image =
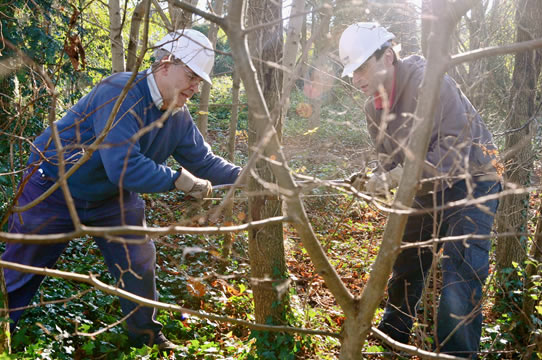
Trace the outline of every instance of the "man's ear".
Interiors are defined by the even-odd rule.
[[[389,48],[387,48],[384,54],[386,60],[386,64],[388,65],[392,65],[394,61],[395,55],[393,50],[390,46]]]
[[[165,56],[160,61],[159,69],[165,74],[167,74],[170,67],[172,63],[169,59],[169,57]]]

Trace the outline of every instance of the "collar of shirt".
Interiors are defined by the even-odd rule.
[[[149,88],[152,100],[155,105],[158,109],[162,111],[163,101],[163,99],[159,90],[155,79],[152,71],[152,67],[147,70],[147,81]],[[176,113],[182,109],[180,108],[176,108],[172,111],[172,115]]]
[[[374,96],[374,101],[375,109],[378,110],[383,110],[384,107],[383,104],[382,96],[377,91]],[[391,94],[389,98],[389,105],[390,109],[394,102],[395,93],[396,87],[396,72],[394,67],[394,72],[392,85],[392,89]]]

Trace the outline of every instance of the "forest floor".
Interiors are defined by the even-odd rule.
[[[118,299],[75,282],[49,278],[42,285],[40,297],[34,300],[48,303],[26,311],[19,324],[19,330],[13,336],[13,359],[133,359],[254,359],[254,338],[246,327],[160,310],[158,318],[164,325],[164,335],[182,347],[180,352],[166,354],[150,348],[131,348],[125,331],[121,325],[105,328],[121,318]],[[161,301],[224,316],[254,321],[246,232],[229,237],[222,235],[167,235],[154,238],[157,250],[157,286]],[[355,200],[348,194],[338,190],[317,188],[304,196],[305,206],[315,232],[344,283],[354,295],[360,295],[376,256],[387,216],[370,204]],[[292,225],[285,225],[284,230],[287,266],[292,285],[289,292],[292,311],[291,325],[339,333],[345,317],[321,278],[316,272]],[[330,141],[309,134],[286,137],[283,145],[291,168],[296,173],[328,179],[341,179],[364,167],[367,151],[348,139],[344,142],[336,138]],[[502,331],[513,321],[494,309],[495,290],[491,280],[486,287],[481,359],[517,359],[519,354],[512,335]],[[197,214],[201,210],[191,202],[183,201],[181,194],[142,195],[147,206],[147,224],[151,227],[187,222],[187,214]],[[57,266],[61,270],[95,274],[105,281],[113,282],[93,241],[89,237],[71,242]],[[340,346],[338,340],[332,337],[295,335],[296,351],[283,359],[336,359]],[[429,350],[434,342],[432,332],[433,292],[429,291],[421,305],[411,344]],[[362,350],[367,358],[389,358],[394,354],[371,336]],[[247,209],[246,200],[236,194],[233,223],[242,223],[246,218]],[[234,243],[229,257],[222,257],[224,244],[230,238]],[[538,209],[541,196],[533,196],[530,209]],[[76,331],[88,334],[105,329],[107,330],[90,336],[75,335]],[[212,134],[214,141],[221,142],[222,134]],[[382,306],[376,313],[375,325],[382,314]],[[219,191],[215,196],[219,198],[225,194]],[[438,281],[428,289],[438,288]],[[237,145],[246,149],[246,142]],[[190,222],[197,224],[197,217]]]

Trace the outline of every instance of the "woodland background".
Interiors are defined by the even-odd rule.
[[[182,193],[145,194],[148,228],[139,229],[156,241],[158,285],[160,316],[166,336],[183,347],[179,353],[161,354],[154,348],[129,348],[115,289],[92,237],[104,229],[86,229],[69,246],[54,270],[20,268],[48,275],[12,339],[2,338],[3,358],[50,359],[192,358],[197,359],[334,359],[379,358],[401,352],[422,358],[438,358],[429,352],[434,341],[432,322],[439,283],[438,267],[434,267],[409,346],[393,343],[370,328],[381,317],[385,285],[400,244],[404,215],[395,204],[411,204],[426,149],[422,148],[431,124],[422,120],[417,137],[408,147],[417,156],[409,160],[394,200],[381,201],[330,180],[343,179],[353,172],[367,169],[374,158],[362,111],[365,98],[341,77],[337,51],[339,34],[351,23],[376,20],[396,34],[404,56],[420,52],[429,59],[416,115],[430,120],[434,96],[444,71],[453,77],[475,106],[494,135],[500,151],[497,166],[502,174],[504,189],[494,231],[490,278],[485,288],[481,359],[542,359],[542,294],[541,145],[542,139],[540,70],[542,62],[542,0],[422,0],[347,1],[343,0],[284,1],[244,0],[185,1],[133,0],[3,0],[0,7],[0,209],[2,245],[10,241],[53,241],[46,236],[18,238],[6,232],[6,220],[14,208],[18,183],[25,166],[32,140],[102,79],[114,72],[144,69],[151,64],[152,44],[173,29],[194,28],[206,33],[217,49],[212,88],[207,86],[188,104],[192,115],[215,152],[245,167],[249,182],[248,190],[217,190],[210,208],[184,200]],[[2,325],[7,325],[3,296]],[[14,266],[0,261],[0,267]]]

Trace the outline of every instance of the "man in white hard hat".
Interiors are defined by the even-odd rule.
[[[155,47],[155,62],[149,70],[138,73],[109,129],[105,130],[115,102],[127,84],[132,73],[117,73],[102,81],[75,105],[56,124],[63,147],[62,155],[68,170],[98,137],[105,135],[103,142],[87,161],[67,181],[81,225],[105,227],[126,225],[145,226],[144,202],[137,193],[153,193],[179,190],[197,199],[208,197],[212,190],[211,184],[234,183],[241,169],[213,154],[195,125],[185,104],[198,91],[202,80],[211,83],[209,75],[214,61],[214,54],[210,41],[201,33],[194,30],[180,30],[165,36]],[[109,270],[117,280],[120,288],[151,300],[157,300],[155,277],[156,250],[153,241],[141,236],[120,234],[115,236],[128,240],[126,244],[95,237]],[[16,204],[24,206],[41,195],[59,179],[59,155],[50,127],[35,140]],[[9,220],[9,232],[39,234],[70,233],[76,229],[62,192],[59,188],[39,204],[19,214],[13,214]],[[120,302],[122,310],[127,317],[126,324],[133,345],[156,345],[164,351],[176,348],[162,333],[162,325],[157,321],[155,308],[143,307],[121,298]],[[27,265],[52,268],[67,244],[20,244],[10,243],[2,256],[3,260]],[[27,306],[42,282],[43,276],[4,269],[10,309]],[[10,312],[12,332],[22,312],[18,310]],[[172,155],[180,165],[178,169],[170,168],[165,162]]]
[[[354,86],[368,96],[365,108],[367,126],[378,155],[379,166],[371,178],[359,173],[352,176],[352,184],[360,190],[375,194],[382,194],[397,186],[402,175],[402,167],[408,154],[404,151],[409,139],[415,138],[413,113],[419,100],[418,91],[424,74],[425,60],[418,55],[400,59],[393,46],[394,35],[376,23],[357,23],[348,27],[341,36],[339,47],[341,61],[344,66],[343,76],[350,76]],[[443,284],[435,327],[437,331],[435,345],[438,351],[475,358],[479,347],[482,319],[481,310],[482,288],[488,274],[488,255],[491,245],[489,237],[498,203],[498,200],[488,200],[481,206],[461,206],[435,212],[431,211],[422,214],[409,216],[402,242],[419,242],[445,236],[464,237],[458,241],[438,243],[443,252],[441,263]],[[424,181],[414,201],[414,207],[428,209],[468,198],[472,199],[500,192],[500,187],[494,166],[496,150],[491,135],[475,109],[450,76],[444,76],[423,174]],[[412,326],[416,318],[416,307],[420,299],[433,258],[432,249],[426,247],[409,249],[401,252],[394,265],[392,276],[388,284],[388,300],[379,328],[397,341],[408,343]],[[464,239],[465,235],[482,235],[482,239]]]

